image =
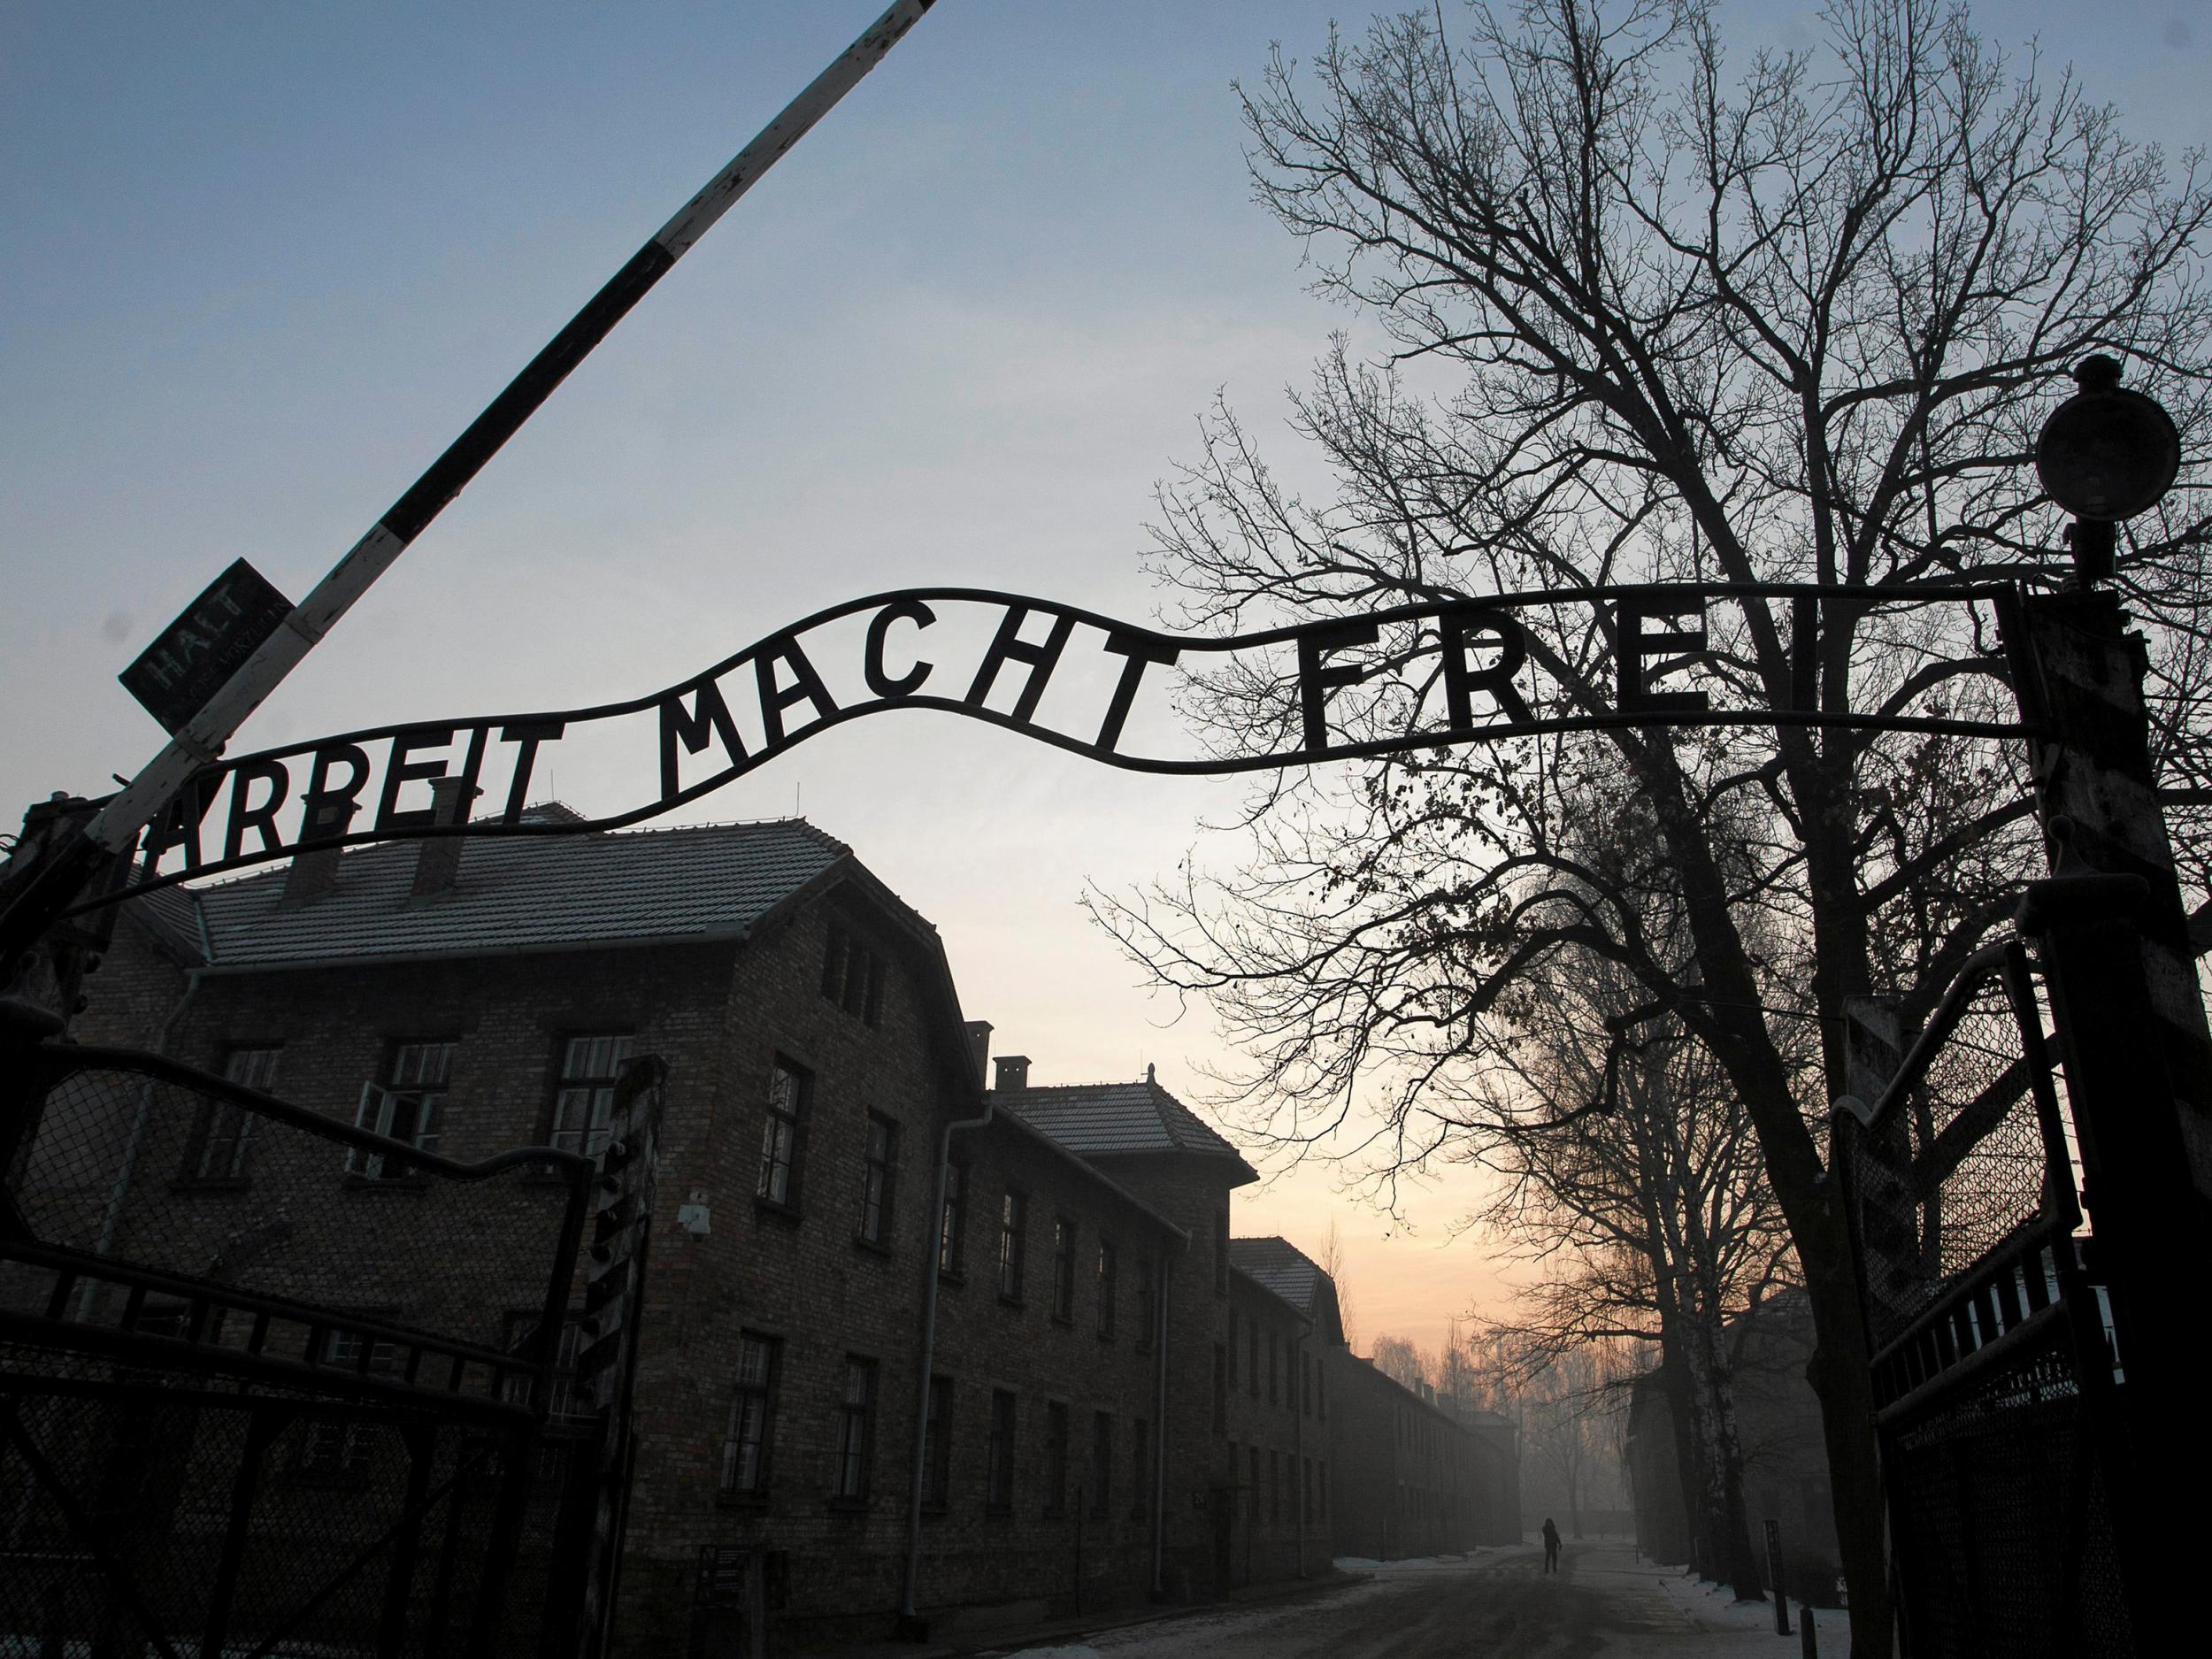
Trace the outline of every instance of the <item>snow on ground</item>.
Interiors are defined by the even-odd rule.
[[[1347,1557],[1335,1563],[1359,1579],[1292,1601],[1223,1604],[1176,1617],[1057,1638],[1006,1655],[1010,1659],[1324,1659],[1355,1652],[1363,1659],[1394,1659],[1401,1648],[1419,1657],[1544,1647],[1547,1639],[1571,1640],[1591,1659],[1798,1659],[1800,1609],[1792,1606],[1792,1635],[1777,1635],[1770,1602],[1735,1603],[1728,1591],[1640,1558],[1624,1540],[1570,1544],[1564,1573],[1541,1576],[1532,1547],[1487,1548],[1471,1555],[1386,1562]],[[1848,1655],[1848,1617],[1830,1609],[1816,1614],[1819,1651],[1829,1659]]]
[[[1359,1557],[1338,1557],[1333,1563],[1340,1571],[1392,1575],[1462,1571],[1500,1555],[1502,1547],[1480,1547],[1468,1554],[1385,1560]]]

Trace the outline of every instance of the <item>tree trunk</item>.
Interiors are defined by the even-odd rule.
[[[1716,1313],[1703,1311],[1686,1317],[1688,1389],[1699,1450],[1698,1504],[1709,1544],[1709,1577],[1730,1585],[1739,1601],[1764,1599],[1755,1555],[1752,1549],[1742,1491],[1740,1451],[1736,1442],[1726,1373],[1719,1360],[1720,1334]]]
[[[1867,1334],[1848,1262],[1848,1245],[1839,1215],[1822,1239],[1799,1240],[1801,1255],[1811,1255],[1810,1244],[1839,1258],[1840,1271],[1806,1274],[1806,1287],[1815,1321],[1816,1345],[1807,1375],[1820,1401],[1841,1563],[1850,1598],[1853,1659],[1890,1659],[1893,1652],[1893,1619],[1887,1559],[1886,1511],[1878,1447],[1872,1430],[1874,1406]]]

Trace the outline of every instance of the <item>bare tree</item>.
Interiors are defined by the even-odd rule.
[[[1427,1358],[1412,1340],[1388,1333],[1377,1336],[1369,1358],[1377,1368],[1417,1394],[1430,1381],[1431,1366]]]
[[[1340,1325],[1346,1344],[1356,1351],[1357,1344],[1356,1306],[1354,1293],[1350,1285],[1345,1251],[1340,1234],[1337,1221],[1333,1217],[1322,1241],[1317,1264],[1329,1277],[1334,1286]]]
[[[1836,1],[1823,48],[1728,65],[1709,8],[1697,0],[1530,0],[1509,22],[1475,6],[1455,36],[1441,11],[1378,21],[1358,42],[1333,37],[1306,77],[1279,58],[1246,102],[1259,196],[1317,261],[1321,287],[1380,326],[1392,349],[1371,365],[1339,340],[1295,414],[1331,473],[1325,501],[1290,495],[1225,407],[1209,421],[1202,458],[1162,495],[1158,565],[1191,623],[1255,625],[1539,588],[1571,595],[1641,580],[1815,580],[1853,595],[1823,603],[1813,673],[1823,708],[1938,718],[2009,713],[1981,613],[1910,604],[1915,588],[1964,574],[2057,582],[2055,517],[2022,463],[2068,366],[2092,349],[2121,352],[2177,418],[2192,481],[2206,442],[2211,303],[2198,265],[2212,203],[2193,170],[2131,143],[2070,77],[2005,58],[1939,0]],[[1469,1133],[1463,1062],[1491,1053],[1479,1018],[1546,956],[1572,949],[1608,959],[1714,1056],[1750,1117],[1812,1305],[1836,1510],[1860,1659],[1887,1653],[1890,1630],[1863,1325],[1814,1117],[1841,1087],[1844,998],[1894,989],[1912,1018],[2010,908],[2012,886],[2035,862],[2016,756],[1952,733],[1741,726],[1500,744],[1477,761],[1442,753],[1276,784],[1253,803],[1245,871],[1097,908],[1164,983],[1205,994],[1254,1064],[1236,1082],[1274,1134],[1309,1143],[1374,1105],[1364,1152],[1379,1187]],[[2195,780],[2209,748],[2197,486],[2193,481],[2121,549],[2121,582],[2149,623],[2169,774]],[[1634,908],[1561,844],[1562,806],[1601,771],[1632,780],[1640,826],[1674,872],[1692,948],[1683,961],[1650,949]],[[1610,714],[1618,643],[1609,606],[1568,603],[1531,616],[1526,700],[1540,714]],[[1684,649],[1728,709],[1791,707],[1793,621],[1781,602],[1740,596]],[[1444,695],[1433,627],[1384,626],[1366,659],[1400,671],[1340,694],[1330,718],[1349,737],[1397,730]],[[1296,727],[1298,686],[1286,672],[1192,678],[1189,705],[1233,745]],[[1808,1087],[1768,1012],[1816,1021],[1823,1063]]]

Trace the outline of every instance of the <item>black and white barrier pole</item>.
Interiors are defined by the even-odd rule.
[[[685,252],[899,42],[936,0],[897,0],[649,239],[355,544],[120,792],[105,802],[79,839],[41,864],[0,912],[0,974],[62,911],[104,857],[127,856],[140,830],[183,790],[194,774],[217,759],[242,723]]]

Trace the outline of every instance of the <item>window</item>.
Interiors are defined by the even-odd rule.
[[[872,1026],[879,1024],[884,977],[883,957],[834,921],[829,926],[821,989],[824,996]]]
[[[990,1516],[1010,1516],[1013,1511],[1013,1426],[1016,1423],[1011,1389],[991,1389],[991,1440],[985,1452],[985,1483],[982,1486],[982,1502]]]
[[[760,1201],[795,1211],[800,1202],[805,1129],[811,1081],[810,1075],[779,1055],[772,1068],[764,1126],[757,1195]]]
[[[1138,1268],[1137,1348],[1140,1353],[1152,1353],[1156,1340],[1157,1321],[1157,1289],[1155,1263],[1148,1258],[1140,1258]]]
[[[849,1356],[845,1362],[841,1395],[839,1408],[833,1497],[843,1502],[859,1502],[868,1497],[877,1367],[875,1360]]]
[[[1238,1383],[1238,1358],[1237,1355],[1238,1339],[1238,1315],[1233,1308],[1229,1311],[1227,1333],[1227,1379],[1230,1389],[1233,1391]]]
[[[1015,1394],[1010,1391],[995,1390],[992,1395],[987,1473],[987,1508],[991,1514],[1010,1514],[1014,1498],[1014,1460],[1017,1417]]]
[[[1094,1517],[1104,1517],[1110,1514],[1112,1459],[1113,1420],[1110,1413],[1100,1411],[1094,1413],[1092,1456],[1090,1475],[1089,1511]]]
[[[1311,1417],[1314,1410],[1314,1393],[1312,1356],[1302,1348],[1298,1352],[1301,1383],[1301,1408],[1304,1415]]]
[[[878,1112],[867,1114],[864,1154],[864,1171],[859,1238],[871,1244],[887,1245],[891,1234],[898,1147],[898,1125]]]
[[[933,1375],[930,1378],[924,1425],[922,1489],[924,1505],[941,1511],[948,1506],[949,1485],[949,1430],[953,1382],[948,1376]]]
[[[592,1408],[577,1389],[576,1367],[582,1338],[581,1315],[571,1313],[562,1322],[552,1373],[549,1419],[555,1422],[588,1420],[593,1414]],[[541,1317],[536,1311],[513,1312],[507,1316],[504,1350],[511,1355],[526,1355],[534,1364],[537,1356],[526,1348],[536,1336]],[[503,1394],[510,1402],[528,1405],[532,1379],[526,1373],[512,1373],[504,1378]]]
[[[1217,1212],[1214,1233],[1215,1252],[1214,1271],[1214,1293],[1218,1297],[1225,1297],[1228,1294],[1229,1279],[1229,1215],[1225,1209]]]
[[[1259,1356],[1260,1327],[1257,1320],[1247,1321],[1248,1353],[1247,1372],[1248,1391],[1252,1398],[1256,1400],[1260,1395],[1262,1380]]]
[[[1270,1522],[1278,1523],[1281,1520],[1281,1455],[1278,1449],[1271,1448],[1268,1455],[1269,1517]]]
[[[958,1279],[963,1272],[969,1171],[965,1164],[949,1163],[945,1170],[944,1201],[940,1230],[939,1271],[942,1274]]]
[[[1096,1332],[1101,1340],[1110,1340],[1115,1335],[1118,1293],[1117,1280],[1118,1264],[1116,1246],[1102,1240],[1098,1249],[1096,1284]]]
[[[1217,1343],[1213,1348],[1212,1388],[1212,1411],[1213,1432],[1219,1436],[1226,1433],[1227,1421],[1225,1345]]]
[[[1325,1367],[1317,1360],[1315,1371],[1315,1390],[1317,1407],[1317,1414],[1320,1421],[1325,1422],[1327,1417],[1325,1394]]]
[[[307,1419],[300,1442],[296,1469],[303,1475],[351,1481],[365,1478],[370,1459],[372,1432],[368,1425],[340,1417],[322,1417]],[[397,1348],[392,1341],[368,1340],[358,1331],[331,1330],[323,1333],[319,1363],[331,1368],[373,1377],[396,1378],[401,1369]]]
[[[618,1078],[634,1050],[634,1038],[627,1035],[584,1035],[567,1038],[563,1045],[549,1142],[552,1147],[595,1157],[606,1143]]]
[[[1279,1345],[1278,1333],[1271,1328],[1267,1335],[1267,1397],[1270,1404],[1279,1402]]]
[[[1152,1471],[1149,1452],[1149,1422],[1144,1419],[1134,1419],[1132,1425],[1133,1440],[1131,1470],[1132,1502],[1130,1514],[1133,1519],[1143,1519],[1147,1513],[1147,1494],[1151,1491]]]
[[[1046,1484],[1046,1517],[1058,1517],[1065,1513],[1069,1424],[1069,1413],[1066,1402],[1054,1401],[1047,1402],[1044,1470]]]
[[[1320,1516],[1325,1518],[1328,1516],[1328,1465],[1325,1459],[1317,1463],[1317,1471],[1318,1479],[1318,1509]]]
[[[403,1041],[393,1046],[385,1085],[365,1084],[357,1111],[356,1126],[404,1142],[423,1152],[436,1153],[441,1138],[442,1110],[455,1043],[449,1041]],[[346,1172],[368,1179],[397,1179],[411,1174],[411,1167],[403,1159],[350,1148],[346,1158]]]
[[[1056,1219],[1055,1228],[1052,1305],[1052,1318],[1062,1323],[1072,1323],[1076,1271],[1077,1224],[1064,1214]]]
[[[1311,1458],[1302,1458],[1300,1462],[1299,1510],[1303,1520],[1310,1523],[1314,1519],[1313,1463]]]
[[[1260,1513],[1261,1470],[1259,1448],[1256,1445],[1248,1448],[1248,1493],[1247,1507],[1247,1517],[1256,1521]]]
[[[1026,1195],[1016,1189],[1008,1189],[1002,1201],[1002,1223],[997,1257],[998,1294],[1002,1301],[1018,1305],[1022,1302],[1025,1240]]]
[[[245,1178],[249,1150],[258,1119],[241,1105],[211,1098],[204,1103],[188,1145],[181,1178],[188,1182],[241,1183]],[[273,1046],[231,1048],[225,1056],[224,1075],[227,1080],[265,1094],[273,1092],[280,1048]]]
[[[780,1341],[752,1332],[741,1332],[740,1337],[734,1391],[723,1450],[720,1489],[728,1494],[754,1497],[767,1492]]]

